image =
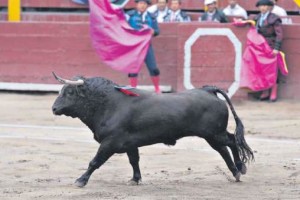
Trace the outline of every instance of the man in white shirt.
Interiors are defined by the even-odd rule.
[[[239,16],[245,18],[243,19],[247,19],[248,17],[246,10],[239,5],[238,4],[237,0],[228,0],[229,5],[222,11],[224,12],[226,16],[237,16],[237,17]]]
[[[168,14],[169,10],[168,5],[168,0],[157,0],[157,4],[155,4],[151,6],[148,8],[148,12],[152,13],[156,16],[157,22],[161,23],[162,22],[164,21],[164,17]]]
[[[279,16],[280,17],[285,17],[287,16],[287,12],[281,7],[277,6],[277,1],[279,0],[272,0],[274,4],[273,8],[271,12]]]

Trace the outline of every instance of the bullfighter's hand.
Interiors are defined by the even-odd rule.
[[[154,29],[151,28],[150,31],[152,36],[154,36],[155,32]]]
[[[233,18],[233,21],[236,22],[241,22],[244,21],[240,18]]]
[[[276,55],[280,52],[278,50],[274,49],[273,52],[274,55]]]

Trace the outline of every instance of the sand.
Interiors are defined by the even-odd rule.
[[[0,183],[0,200],[31,199],[66,199],[78,200],[87,199],[195,199],[300,199],[300,102],[283,100],[273,103],[251,101],[233,102],[239,116],[243,120],[246,130],[246,140],[255,153],[255,162],[249,164],[247,174],[241,177],[241,182],[236,182],[219,154],[215,151],[202,139],[192,137],[179,140],[176,146],[170,147],[161,144],[140,148],[140,165],[143,181],[141,185],[133,186],[127,183],[132,175],[132,170],[126,155],[115,155],[99,169],[95,171],[86,187],[80,188],[74,187],[74,182],[84,171],[95,154],[99,145],[93,139],[92,133],[77,119],[54,116],[50,110],[57,94],[18,94],[1,92],[0,97],[0,170],[1,174]],[[234,121],[230,119],[229,130],[234,130],[235,126]]]

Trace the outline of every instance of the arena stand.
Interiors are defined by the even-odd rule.
[[[89,24],[88,7],[75,4],[68,0],[20,0],[23,9],[21,22],[17,23],[7,22],[7,14],[5,7],[7,7],[7,0],[0,0],[0,8],[2,8],[0,15],[0,89],[15,89],[23,87],[12,85],[16,83],[35,83],[30,87],[40,90],[34,86],[57,85],[51,74],[52,70],[64,77],[72,77],[79,74],[87,76],[102,76],[113,80],[121,84],[128,84],[127,75],[112,70],[100,61],[92,47],[89,35]],[[203,0],[183,1],[183,8],[193,14],[194,22],[182,24],[178,23],[160,24],[161,30],[161,35],[154,39],[154,44],[159,66],[161,70],[162,85],[171,86],[174,91],[184,90],[187,82],[197,87],[209,84],[216,85],[225,89],[230,88],[235,79],[236,67],[235,63],[237,51],[241,51],[245,47],[247,27],[241,28],[234,27],[230,24],[213,24],[196,22],[203,11]],[[299,16],[291,16],[293,24],[284,25],[284,35],[283,50],[286,54],[290,73],[285,82],[280,85],[280,97],[287,99],[300,99],[300,94],[294,91],[299,91],[300,83],[300,70],[298,66],[300,53]],[[219,29],[229,31],[242,45],[241,50],[236,50],[227,36],[200,36],[190,48],[191,52],[190,66],[188,67],[191,77],[187,75],[187,69],[183,70],[187,62],[187,41],[199,28],[213,30]],[[148,73],[144,66],[139,78],[141,85],[152,85]],[[281,6],[285,7],[290,13],[299,12],[297,6],[291,1],[280,1]],[[250,12],[255,11],[255,1],[245,0],[240,0],[240,4]],[[247,91],[239,90],[233,97],[247,99]],[[220,1],[219,6],[224,7],[228,1]],[[126,8],[130,9],[135,4],[131,1]]]

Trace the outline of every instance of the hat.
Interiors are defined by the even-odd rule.
[[[151,5],[151,0],[135,0],[135,3],[137,3],[141,1],[143,1],[147,3],[149,5]]]
[[[274,6],[274,3],[272,1],[268,0],[260,0],[256,3],[256,7],[258,7],[262,5],[273,6]]]
[[[204,3],[206,5],[208,5],[216,2],[216,0],[205,0]]]

